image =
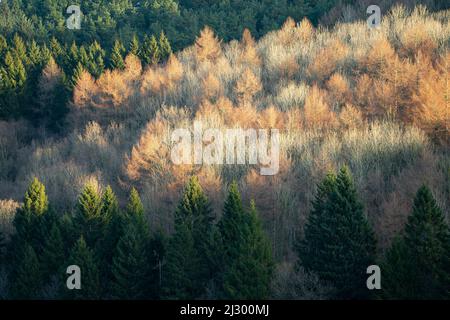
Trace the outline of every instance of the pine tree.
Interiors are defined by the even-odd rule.
[[[146,36],[143,43],[141,48],[140,49],[140,57],[142,61],[146,64],[151,65],[157,64],[160,60],[160,53],[157,40],[156,39],[154,35],[150,37]]]
[[[189,181],[184,191],[181,201],[176,210],[175,219],[187,224],[194,240],[194,249],[199,260],[199,264],[196,270],[196,274],[191,276],[196,279],[198,293],[204,290],[206,284],[212,277],[213,271],[211,268],[211,259],[213,250],[212,243],[212,223],[214,219],[212,215],[212,211],[208,199],[204,193],[197,177],[193,176]]]
[[[335,180],[332,175],[327,177],[319,187],[319,191],[314,203],[314,207],[307,224],[305,232],[305,238],[299,247],[299,255],[302,265],[308,271],[315,272],[321,280],[331,284],[336,290],[335,294],[337,298],[367,298],[369,293],[366,287],[366,270],[368,266],[374,264],[375,248],[375,240],[373,232],[363,212],[363,207],[357,196],[348,168],[343,166]]]
[[[323,251],[327,243],[324,237],[326,237],[329,232],[329,222],[325,211],[326,205],[330,195],[336,188],[336,174],[329,172],[317,187],[315,198],[312,203],[312,209],[305,227],[305,238],[300,240],[297,244],[297,249],[299,257],[298,268],[302,266],[310,270],[319,270],[323,265],[323,257],[316,254],[318,252]]]
[[[100,267],[102,282],[109,282],[112,278],[111,264],[119,240],[123,233],[123,225],[125,221],[122,214],[119,209],[117,198],[110,186],[108,186],[103,193],[101,201],[102,205],[100,217],[100,227],[99,232],[102,236],[99,240],[96,247],[96,251],[100,257],[101,265]]]
[[[23,242],[21,246],[18,248],[19,252],[17,253],[19,258],[15,264],[14,262],[14,267],[10,275],[10,285],[9,296],[13,299],[37,299],[42,285],[42,279],[38,259],[34,250],[31,246]]]
[[[94,41],[88,48],[88,56],[89,60],[88,61],[87,68],[91,75],[93,75],[97,80],[103,72],[103,71],[105,67],[104,62],[105,52],[101,47],[101,45],[96,41]]]
[[[181,221],[177,221],[175,227],[175,233],[169,241],[167,252],[166,263],[163,270],[163,294],[166,299],[178,299],[183,300],[196,298],[198,294],[197,287],[195,283],[196,279],[192,277],[198,265],[198,259],[194,247],[194,241],[191,230],[187,224]]]
[[[67,298],[88,300],[89,299],[97,299],[100,297],[101,289],[99,278],[99,274],[97,262],[94,253],[87,245],[82,235],[71,251],[70,256],[66,263],[67,266],[71,265],[75,265],[79,267],[81,272],[81,289],[70,290],[65,286],[65,282],[64,280],[63,291]]]
[[[240,245],[239,256],[235,258],[226,270],[223,279],[223,294],[226,299],[266,299],[269,297],[270,285],[274,267],[270,244],[267,238],[264,234],[260,220],[258,216],[254,202],[252,200],[250,211],[246,215],[247,224],[239,227],[244,230],[241,235],[242,239]]]
[[[125,67],[125,65],[122,54],[126,51],[122,43],[118,40],[117,39],[114,43],[111,54],[110,61],[110,66],[112,69],[116,69],[123,70]]]
[[[101,212],[100,214],[106,225],[110,222],[112,218],[118,214],[119,210],[118,202],[117,198],[112,189],[111,186],[107,186],[104,192],[103,193],[101,201],[102,203],[101,208]]]
[[[53,57],[58,60],[59,57],[63,54],[63,50],[60,44],[56,38],[55,37],[51,37],[53,38],[50,41],[50,50]]]
[[[64,244],[65,252],[67,256],[69,252],[77,240],[79,236],[78,233],[80,232],[76,228],[73,215],[69,214],[70,213],[66,213],[60,218],[59,222],[60,230]]]
[[[218,224],[218,230],[220,234],[220,240],[223,247],[220,251],[222,256],[221,260],[224,260],[219,263],[225,270],[239,257],[243,238],[243,232],[245,232],[246,220],[245,212],[243,208],[240,194],[238,188],[237,183],[233,182],[230,187],[228,195],[224,205],[223,215]]]
[[[172,52],[172,49],[169,41],[164,32],[162,31],[159,38],[159,49],[162,62],[163,61],[167,61],[167,60]]]
[[[16,34],[13,39],[13,49],[15,54],[17,58],[25,64],[28,64],[28,59],[27,55],[26,48],[25,44],[23,40],[20,36]]]
[[[441,210],[437,204],[428,186],[423,186],[416,192],[412,213],[409,217],[402,237],[398,237],[394,242],[391,248],[386,254],[386,258],[383,267],[383,293],[386,298],[397,299],[448,299],[450,295],[450,229]]]
[[[3,52],[8,49],[8,43],[6,39],[3,35],[0,35],[0,56],[4,57],[3,56]]]
[[[169,243],[167,254],[167,265],[164,280],[166,281],[165,294],[170,297],[187,298],[196,298],[201,296],[204,292],[208,281],[212,279],[213,271],[210,262],[213,250],[212,245],[212,222],[213,218],[211,214],[210,204],[199,183],[198,178],[194,176],[190,180],[185,189],[180,203],[177,208],[175,215],[175,233]],[[188,278],[178,285],[177,283],[180,279],[182,274]],[[172,278],[177,280],[172,282]]]
[[[136,56],[139,56],[140,47],[139,46],[139,41],[136,35],[133,35],[132,40],[130,42],[129,49],[129,53],[130,53]]]
[[[39,66],[42,61],[41,53],[40,49],[35,40],[32,40],[30,45],[29,45],[27,54],[29,61],[32,66]]]
[[[80,62],[78,62],[74,70],[73,70],[71,78],[69,82],[69,89],[71,89],[75,88],[81,75],[84,71],[85,70],[83,66]]]
[[[53,276],[60,270],[63,265],[65,259],[64,244],[63,240],[59,226],[55,223],[52,224],[49,235],[46,240],[44,246],[43,252],[40,258],[42,269],[43,278],[49,280]]]
[[[112,295],[114,298],[127,299],[142,299],[148,297],[148,287],[150,272],[148,262],[148,254],[147,250],[148,244],[148,234],[143,227],[138,225],[138,220],[129,222],[123,235],[120,239],[117,246],[116,253],[113,259],[112,266],[112,272],[113,276],[112,285]]]
[[[147,252],[148,262],[147,262],[149,274],[148,273],[147,293],[149,299],[156,299],[160,298],[162,265],[165,254],[166,242],[165,236],[161,231],[157,231],[150,237],[146,248]],[[132,188],[126,208],[126,221],[133,222],[143,235],[144,234],[148,233],[148,225],[144,213],[144,209],[139,195],[136,189]]]
[[[12,248],[9,250],[13,253],[15,245],[19,240],[29,243],[38,254],[40,254],[42,249],[43,243],[46,236],[48,226],[45,217],[49,210],[48,198],[45,192],[45,186],[36,178],[34,178],[26,191],[22,207],[17,210],[13,223],[16,231],[11,242]]]
[[[144,214],[144,208],[141,201],[138,191],[133,187],[130,193],[129,200],[126,208],[126,212],[129,217],[136,216],[143,216]]]
[[[79,235],[83,235],[89,247],[94,247],[98,240],[102,235],[102,227],[104,222],[102,215],[102,201],[95,187],[91,184],[87,184],[79,197],[77,209],[74,221],[75,227],[78,229]]]

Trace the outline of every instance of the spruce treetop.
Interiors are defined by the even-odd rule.
[[[33,214],[37,216],[44,214],[48,209],[48,200],[47,196],[45,192],[45,186],[35,177],[32,181],[26,192],[24,199],[23,210]]]
[[[129,200],[126,209],[127,214],[130,216],[143,216],[144,214],[144,208],[139,195],[138,191],[133,187],[130,193]]]

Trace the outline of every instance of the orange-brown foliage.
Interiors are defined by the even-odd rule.
[[[199,37],[197,37],[195,43],[196,55],[198,62],[207,61],[215,61],[222,54],[221,43],[215,35],[213,31],[207,25],[201,32]]]
[[[300,41],[306,42],[311,41],[314,35],[314,28],[310,21],[305,17],[302,20],[297,27],[295,31],[297,36]]]
[[[329,126],[327,127],[333,126],[336,122],[336,118],[335,113],[331,111],[329,106],[326,101],[325,92],[317,87],[315,84],[310,90],[306,98],[304,108],[304,116],[305,126],[309,127],[313,127],[320,126],[318,127]]]
[[[449,78],[450,72],[450,53],[446,53],[437,63],[435,68],[430,68],[427,73],[423,74],[420,80],[418,93],[414,95],[413,99],[417,103],[417,107],[414,111],[413,121],[443,143],[450,143],[450,82]]]
[[[345,105],[345,106],[342,110],[339,115],[339,120],[342,126],[347,129],[351,128],[360,127],[364,124],[362,112],[357,108],[351,105]]]
[[[346,44],[339,40],[333,40],[328,46],[318,52],[318,53],[309,66],[307,71],[310,76],[313,79],[317,81],[323,81],[329,78],[339,65],[340,62],[346,58],[350,51],[350,50]]]
[[[83,70],[80,75],[76,85],[73,91],[73,99],[74,105],[78,108],[83,108],[91,105],[92,100],[92,96],[96,93],[98,89],[94,79],[86,70]]]
[[[221,95],[223,90],[220,82],[218,78],[211,72],[209,72],[206,78],[205,77],[202,81],[203,92],[206,98],[210,99],[214,99]]]
[[[350,101],[351,97],[350,85],[349,85],[348,81],[344,76],[339,73],[334,73],[328,81],[327,80],[326,86],[328,90],[329,96],[329,104],[331,105],[340,106],[344,104],[349,101]]]
[[[240,104],[252,103],[253,97],[260,91],[262,90],[262,85],[259,78],[247,67],[236,84],[235,90],[237,98]]]
[[[241,53],[239,58],[239,62],[245,65],[250,66],[257,66],[261,64],[261,60],[258,54],[256,47],[255,41],[252,36],[248,28],[244,29],[241,44]]]

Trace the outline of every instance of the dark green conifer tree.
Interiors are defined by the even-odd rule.
[[[239,257],[243,238],[243,232],[246,232],[245,226],[247,225],[247,220],[245,212],[242,205],[241,197],[239,192],[237,183],[233,182],[230,187],[227,198],[224,205],[223,215],[218,224],[218,231],[220,235],[220,240],[222,248],[219,251],[221,256],[219,265],[223,267],[222,273]]]
[[[136,35],[133,35],[132,40],[130,42],[129,49],[129,53],[134,54],[132,55],[139,56],[140,54],[140,50],[139,41]]]
[[[409,217],[402,236],[397,238],[388,252],[382,268],[383,278],[383,296],[391,299],[450,299],[450,229],[441,210],[437,204],[430,189],[426,186],[422,186],[417,192],[414,201],[412,213]]]
[[[122,43],[118,40],[117,39],[114,43],[111,53],[110,60],[110,65],[111,69],[116,69],[123,70],[125,67],[124,61],[122,56],[125,51],[125,49]]]
[[[57,276],[58,271],[62,270],[65,259],[65,252],[63,239],[59,227],[57,223],[53,223],[48,236],[45,242],[42,254],[39,259],[41,263],[42,274],[44,279],[47,280],[54,276]]]
[[[172,49],[169,41],[164,32],[162,31],[159,38],[159,46],[160,58],[162,61],[166,61],[169,57],[172,52]]]
[[[163,297],[169,299],[193,299],[197,297],[198,293],[198,287],[195,282],[197,280],[191,276],[195,274],[198,264],[198,259],[195,252],[193,235],[187,223],[182,221],[177,221],[175,225],[175,232],[169,241],[167,251],[166,262],[162,274]]]
[[[87,184],[79,197],[76,213],[74,219],[74,225],[78,231],[78,235],[83,235],[84,238],[89,247],[93,247],[96,245],[97,241],[102,235],[104,221],[102,215],[102,209],[103,205],[102,200],[93,184]]]
[[[78,62],[75,69],[73,70],[72,75],[69,82],[68,81],[69,89],[71,90],[76,86],[81,75],[84,70],[84,69],[83,65],[79,62]]]
[[[22,245],[17,247],[18,251],[17,254],[19,258],[15,263],[10,274],[10,278],[9,285],[10,283],[9,296],[13,299],[38,299],[42,285],[42,276],[38,259],[34,249],[29,245],[22,241]]]
[[[45,186],[36,178],[34,178],[26,191],[22,206],[17,211],[13,223],[16,231],[11,242],[12,248],[9,249],[14,256],[15,246],[18,241],[25,242],[31,245],[37,254],[41,254],[43,246],[49,227],[45,218],[49,210],[48,199],[45,190]]]
[[[146,36],[142,45],[140,49],[140,57],[143,62],[148,65],[148,64],[153,65],[159,63],[160,59],[160,51],[158,45],[158,43],[154,35],[150,37]]]
[[[143,216],[144,214],[144,208],[137,190],[133,187],[130,193],[129,200],[126,208],[126,212],[129,217],[138,216]]]
[[[69,258],[66,263],[66,266],[75,265],[79,267],[81,272],[81,289],[68,290],[65,280],[62,288],[64,296],[70,299],[79,299],[83,300],[100,299],[101,287],[99,278],[98,263],[93,252],[87,245],[82,235],[72,249]]]
[[[117,246],[115,255],[112,262],[112,271],[113,279],[111,285],[111,291],[112,297],[122,299],[143,299],[149,296],[149,289],[148,285],[151,268],[148,264],[148,253],[147,251],[149,238],[145,226],[139,226],[140,221],[136,219],[127,224],[124,234],[120,239]]]
[[[254,202],[252,202],[249,213],[246,213],[246,224],[239,226],[242,230],[241,235],[242,239],[239,245],[239,254],[224,271],[223,280],[223,297],[227,299],[252,299],[257,300],[269,298],[271,280],[274,268],[274,263],[271,251],[270,243],[264,233]]]
[[[328,176],[322,184],[319,190],[311,217],[307,224],[305,232],[305,238],[300,246],[299,255],[302,264],[307,271],[315,272],[321,280],[328,282],[336,289],[335,296],[342,299],[362,299],[370,297],[366,285],[367,276],[366,271],[368,266],[374,264],[376,244],[374,234],[364,214],[362,204],[359,200],[351,177],[348,168],[343,166],[335,180],[332,176]]]

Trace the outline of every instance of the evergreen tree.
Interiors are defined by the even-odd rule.
[[[318,256],[316,253],[324,251],[328,241],[324,238],[330,233],[330,221],[325,210],[327,202],[331,193],[336,190],[336,175],[330,172],[325,177],[318,185],[316,194],[312,204],[312,209],[305,227],[305,238],[300,240],[296,247],[300,259],[298,262],[297,268],[304,267],[310,270],[318,270],[323,267],[323,256]]]
[[[42,269],[42,274],[45,280],[49,280],[51,277],[56,275],[58,271],[62,268],[65,258],[64,248],[64,244],[60,229],[57,223],[53,223],[48,237],[45,242],[43,252],[40,258]]]
[[[129,52],[134,55],[137,56],[139,56],[140,47],[139,46],[139,41],[136,35],[133,35],[132,39],[129,46]]]
[[[101,201],[102,205],[100,217],[101,219],[99,232],[102,236],[97,243],[96,251],[99,255],[101,263],[100,269],[101,273],[102,282],[109,282],[112,278],[111,263],[119,240],[123,233],[123,225],[125,222],[122,214],[119,209],[117,198],[109,185],[103,193]]]
[[[23,40],[20,36],[16,34],[13,39],[13,50],[16,57],[25,64],[28,64],[29,60],[28,62],[27,52],[25,44]]]
[[[111,54],[110,61],[110,67],[113,69],[117,69],[122,70],[126,67],[125,66],[122,54],[125,52],[125,48],[119,40],[116,40],[114,43]]]
[[[117,215],[119,211],[119,207],[117,198],[112,189],[109,185],[108,185],[103,193],[101,201],[102,205],[101,206],[101,214],[100,214],[106,225],[110,222],[113,217]]]
[[[74,245],[78,238],[78,236],[79,230],[77,230],[75,225],[73,216],[70,214],[66,213],[61,217],[60,221],[59,226],[60,224],[60,230],[64,244],[63,248],[64,247],[66,255],[67,256],[71,249]]]
[[[71,90],[76,86],[81,75],[84,70],[84,69],[83,65],[79,62],[78,62],[75,69],[73,70],[72,75],[68,84],[69,84],[69,89],[71,89]]]
[[[212,223],[214,219],[212,215],[212,211],[208,199],[204,193],[197,177],[193,176],[189,181],[184,191],[181,201],[176,210],[175,219],[181,220],[186,223],[192,233],[196,255],[199,259],[199,264],[197,267],[196,274],[192,276],[197,280],[199,293],[205,288],[206,284],[212,277],[214,270],[211,269],[211,259],[213,251],[212,234]]]
[[[383,294],[386,298],[397,299],[450,299],[450,229],[441,210],[437,204],[428,186],[423,186],[416,192],[412,213],[409,217],[402,237],[397,238],[388,252],[383,267]]]
[[[53,57],[54,57],[57,61],[59,57],[63,55],[63,50],[60,43],[58,41],[55,37],[52,37],[51,41],[50,39],[50,50]]]
[[[105,51],[102,49],[100,44],[96,41],[94,41],[88,48],[88,57],[89,59],[87,64],[87,68],[90,74],[96,78],[97,80],[103,72],[103,71],[105,67],[104,63]]]
[[[198,263],[198,259],[194,247],[194,240],[188,224],[182,221],[178,221],[175,225],[175,232],[169,242],[167,252],[166,263],[163,270],[163,277],[162,281],[163,285],[163,294],[166,299],[192,299],[196,298],[198,294],[197,287],[195,283],[196,279],[192,277],[196,270]]]
[[[42,285],[42,279],[38,259],[34,250],[31,246],[23,242],[21,246],[17,249],[19,250],[18,254],[19,258],[15,264],[10,275],[10,285],[9,296],[13,299],[37,299]]]
[[[126,212],[129,217],[136,216],[143,216],[144,214],[144,208],[141,201],[138,191],[133,187],[130,193],[129,200],[126,208]]]
[[[159,38],[159,47],[160,57],[162,61],[167,61],[167,60],[172,52],[172,49],[169,41],[164,32],[162,31]]]
[[[48,231],[45,217],[49,209],[48,199],[45,190],[45,186],[36,178],[34,178],[26,191],[22,206],[17,211],[13,223],[16,231],[11,242],[12,248],[9,250],[14,254],[15,248],[14,250],[15,245],[19,240],[27,243],[31,245],[38,255],[42,250],[44,240]]]
[[[30,64],[34,66],[40,66],[40,65],[42,61],[41,51],[35,40],[32,40],[31,44],[29,45],[27,54],[29,61]]]
[[[185,189],[180,203],[177,208],[175,215],[176,232],[169,244],[168,253],[170,263],[177,264],[175,260],[177,258],[181,259],[179,266],[170,267],[171,272],[181,273],[181,270],[174,270],[181,268],[187,268],[182,272],[185,272],[187,277],[196,281],[186,282],[187,287],[182,289],[181,294],[188,295],[192,298],[201,296],[204,292],[208,281],[212,279],[213,273],[211,259],[213,250],[212,245],[212,222],[213,218],[211,214],[210,204],[199,183],[198,178],[194,176],[190,180]],[[173,251],[179,249],[181,239],[186,239],[186,252],[194,251],[195,262],[195,268],[185,265],[183,261],[189,261],[190,257],[185,257],[183,252],[179,253]],[[193,242],[191,243],[191,237]],[[176,233],[181,232],[181,234]]]
[[[254,202],[252,200],[250,212],[246,214],[246,224],[239,227],[243,229],[241,242],[239,245],[239,256],[234,259],[225,271],[223,278],[223,294],[226,299],[268,299],[274,264],[271,252],[270,244],[267,238],[264,234],[260,220],[258,216]]]
[[[160,60],[160,53],[157,40],[156,39],[154,35],[150,37],[146,36],[140,50],[140,57],[143,61],[145,64],[149,64],[153,65],[158,63]]]
[[[102,215],[102,209],[103,205],[100,197],[95,187],[91,184],[87,184],[79,197],[77,209],[74,219],[74,223],[80,235],[83,235],[89,247],[94,247],[98,240],[102,235],[104,221]]]
[[[230,187],[228,195],[224,205],[223,215],[218,224],[218,231],[220,235],[221,249],[216,251],[221,252],[220,264],[223,268],[222,272],[228,268],[240,255],[241,245],[244,238],[244,232],[246,232],[247,219],[243,208],[240,194],[238,188],[237,183],[233,182]]]
[[[8,45],[8,43],[6,39],[3,35],[0,35],[0,57],[3,57],[3,54],[6,49],[7,51]]]
[[[112,266],[112,271],[113,277],[111,293],[114,298],[127,299],[142,299],[148,297],[148,287],[150,272],[148,262],[148,254],[147,250],[148,242],[148,234],[142,226],[138,226],[138,219],[128,223],[125,232],[118,242],[116,253],[113,259]]]
[[[72,265],[76,265],[80,268],[81,274],[81,289],[69,290],[66,286],[64,280],[63,289],[64,294],[69,298],[87,300],[90,299],[97,299],[100,297],[101,289],[99,278],[99,273],[96,259],[94,253],[87,245],[82,235],[71,251],[70,256],[66,263],[67,266]]]
[[[368,298],[369,292],[366,287],[366,268],[374,263],[375,249],[375,240],[373,232],[363,212],[363,207],[357,196],[348,168],[343,166],[335,180],[332,175],[327,176],[319,188],[318,194],[313,204],[314,208],[308,221],[305,231],[305,238],[299,246],[299,255],[302,265],[306,270],[315,272],[320,279],[333,285],[336,289],[335,294],[337,298]]]

